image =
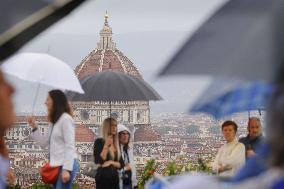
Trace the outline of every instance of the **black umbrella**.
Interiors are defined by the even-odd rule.
[[[67,93],[69,100],[74,101],[139,101],[158,100],[162,99],[160,95],[148,84],[145,81],[123,73],[114,71],[106,71],[90,75],[82,79],[81,83],[82,87],[85,92],[83,95],[78,93],[72,92]]]
[[[148,84],[142,80],[121,72],[111,71],[106,71],[98,73],[86,77],[81,81],[81,85],[86,94],[81,94],[74,92],[67,92],[67,96],[70,101],[104,101],[109,102],[109,116],[112,117],[112,112],[111,114],[112,109],[111,105],[112,101],[143,101],[158,100],[162,100],[161,96]]]
[[[41,32],[62,18],[68,14],[79,5],[86,0],[1,0],[0,5],[0,57],[0,61],[6,58],[15,52],[26,43]]]
[[[73,92],[68,92],[67,95],[68,99],[72,101],[109,101],[107,102],[116,101],[141,101],[158,100],[162,99],[160,95],[148,84],[142,80],[121,72],[111,71],[102,72],[87,76],[81,82],[82,87],[86,94],[81,94]]]
[[[227,3],[218,11],[190,37],[184,45],[174,56],[159,75],[190,74],[206,74],[222,76],[234,76],[254,80],[258,79],[269,80],[273,77],[274,71],[283,60],[284,55],[283,51],[284,33],[284,0],[232,0]]]

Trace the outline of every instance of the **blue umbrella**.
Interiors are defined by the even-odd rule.
[[[241,82],[235,82],[230,89],[223,90],[217,86],[222,86],[221,82],[216,82],[211,85],[203,94],[192,107],[190,110],[192,112],[204,112],[213,115],[217,119],[230,115],[234,113],[245,111],[257,110],[261,110],[265,109],[268,100],[272,92],[272,85],[263,82],[257,81],[245,83]],[[218,94],[213,92],[215,91],[222,91]],[[212,93],[216,95],[211,96]]]

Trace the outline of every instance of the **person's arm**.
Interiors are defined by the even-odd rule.
[[[130,148],[129,151],[129,156],[131,168],[132,176],[132,186],[134,187],[138,185],[138,183],[136,173],[136,168],[134,160],[134,157],[133,148]]]
[[[245,163],[245,147],[242,143],[238,143],[236,147],[235,146],[232,152],[229,156],[223,158],[223,162],[224,166],[233,168],[234,167],[242,164]]]
[[[49,142],[50,128],[48,134],[46,135],[41,135],[40,131],[38,130],[40,129],[34,129],[31,134],[30,137],[34,140],[43,148],[45,148],[49,146]]]
[[[16,179],[13,171],[12,168],[9,168],[7,174],[7,183],[9,186],[13,186],[15,182]]]
[[[111,135],[109,136],[108,137],[104,143],[102,150],[100,154],[100,156],[104,161],[106,160],[109,149],[111,146],[112,144],[113,146],[113,138]]]
[[[116,168],[118,169],[122,167],[121,166],[120,162],[116,161],[112,161],[111,159],[111,164]]]
[[[100,155],[103,149],[104,144],[103,139],[99,138],[95,140],[94,147],[94,156],[95,164],[100,165],[101,165],[105,162],[104,161],[101,157],[101,155]]]
[[[64,155],[63,170],[71,171],[73,170],[74,160],[75,145],[75,126],[72,118],[68,116],[62,115],[63,116],[60,124],[61,128],[61,131],[63,135],[64,143]]]
[[[212,164],[212,170],[213,172],[218,174],[219,172],[220,167],[219,162],[220,157],[223,146],[218,150],[218,151],[213,163]]]
[[[120,169],[124,167],[124,162],[121,156],[119,159],[119,161],[110,160],[106,161],[102,164],[102,167],[107,167],[112,165],[113,166],[118,169]]]
[[[50,124],[49,126],[47,135],[41,135],[40,130],[39,132],[38,126],[35,121],[34,117],[28,117],[27,121],[29,126],[32,128],[32,133],[31,131],[30,137],[36,141],[42,148],[46,148],[49,144],[49,137],[51,129],[52,126]]]
[[[255,156],[256,154],[254,150],[252,149],[250,149],[246,151],[246,155],[248,158],[251,157]]]
[[[106,145],[106,142],[103,146],[102,150],[100,154],[100,157],[103,158],[101,159],[105,161],[106,160],[109,149],[109,146]]]
[[[105,161],[101,166],[102,167],[108,167],[112,165],[113,166],[118,169],[122,166],[121,165],[120,162],[115,161],[111,160],[107,160],[109,161]]]
[[[262,173],[268,169],[268,165],[265,163],[269,156],[270,154],[270,148],[267,144],[263,143],[259,147],[257,151],[257,155],[251,158],[249,158],[245,164],[237,173],[232,179],[232,182],[239,182],[244,180],[250,178],[254,177]]]

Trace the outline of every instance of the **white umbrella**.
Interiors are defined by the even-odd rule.
[[[38,91],[41,84],[64,90],[68,90],[80,93],[84,93],[79,81],[71,67],[62,61],[54,57],[47,54],[37,53],[21,53],[12,57],[3,63],[2,68],[3,72],[17,77],[24,80],[33,82],[38,83],[38,88],[36,94],[36,99],[37,97]]]

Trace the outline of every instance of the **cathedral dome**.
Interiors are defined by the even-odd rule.
[[[131,75],[140,79],[143,79],[141,75],[136,67],[122,52],[117,49],[115,44],[112,39],[112,30],[108,23],[108,15],[106,14],[105,18],[105,22],[103,28],[100,32],[100,40],[97,44],[96,50],[95,48],[89,55],[83,59],[79,65],[75,68],[75,72],[80,80],[85,77],[91,74],[108,70],[119,71]]]
[[[88,76],[96,75],[101,72],[107,71],[111,71],[118,72],[130,75],[143,81],[143,78],[139,71],[133,62],[117,49],[116,44],[112,38],[112,29],[109,25],[108,20],[108,15],[106,14],[103,27],[100,31],[100,39],[95,49],[88,54],[75,69],[75,72],[79,80],[82,81]],[[117,100],[112,102],[111,107],[111,112],[110,109],[109,102],[103,101],[92,100],[92,101],[83,100],[77,101],[71,99],[74,116],[77,123],[101,125],[104,119],[111,114],[115,112],[118,123],[128,124],[150,124],[150,110],[149,101],[123,101]],[[84,92],[86,96],[90,94],[89,90]]]

